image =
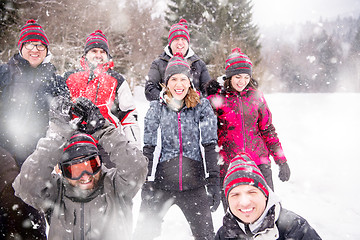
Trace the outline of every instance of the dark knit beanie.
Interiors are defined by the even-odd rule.
[[[61,162],[63,163],[68,162],[74,159],[74,158],[85,157],[93,155],[99,155],[99,151],[96,144],[95,139],[90,135],[83,133],[77,133],[71,137],[64,148]]]
[[[169,61],[165,71],[165,85],[167,85],[169,78],[175,74],[185,74],[190,80],[191,83],[190,65],[185,61],[182,54],[180,53],[176,53]]]
[[[188,43],[190,43],[190,39],[187,22],[185,19],[181,19],[179,22],[171,26],[170,31],[169,29],[168,42],[170,47],[172,41],[176,38],[182,37],[186,39]]]
[[[20,34],[18,43],[18,47],[20,51],[21,51],[23,44],[27,42],[40,42],[48,48],[49,42],[49,41],[42,27],[35,20],[31,19],[26,22],[26,23],[22,28]]]
[[[252,63],[248,56],[243,53],[242,53],[240,48],[237,48],[233,49],[231,54],[227,57],[226,62],[225,73],[226,71],[226,78],[230,78],[234,75],[241,74],[248,74],[252,77]]]
[[[250,156],[245,153],[242,153],[231,160],[227,173],[224,179],[224,188],[226,200],[230,191],[234,188],[240,185],[249,185],[253,186],[257,188],[268,198],[269,192],[269,188],[266,183],[265,179],[260,170],[255,163],[251,160]]]
[[[90,50],[93,48],[99,48],[103,49],[109,56],[109,47],[108,42],[106,37],[101,30],[96,30],[96,31],[92,33],[87,37],[85,46],[84,50],[84,54],[85,56],[88,52]]]

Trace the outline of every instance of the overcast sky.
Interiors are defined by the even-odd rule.
[[[278,23],[283,24],[290,24],[294,22],[304,22],[308,20],[313,21],[318,21],[321,16],[324,19],[332,19],[338,16],[352,16],[356,18],[359,17],[360,11],[360,0],[301,0],[303,1],[295,0],[253,0],[253,18],[254,22],[261,26],[273,25]]]

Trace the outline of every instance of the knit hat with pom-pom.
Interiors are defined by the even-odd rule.
[[[22,28],[20,34],[18,42],[18,47],[21,52],[24,43],[29,42],[40,42],[48,48],[49,42],[49,41],[43,29],[40,24],[38,24],[35,20],[31,19],[26,22],[26,23]]]
[[[175,53],[175,54],[169,61],[165,71],[165,85],[167,85],[169,78],[175,74],[183,74],[187,76],[190,80],[191,83],[190,65],[185,61],[182,54],[180,53]]]
[[[243,53],[240,48],[237,48],[233,49],[231,54],[227,57],[226,62],[225,72],[226,74],[226,78],[230,78],[234,75],[246,73],[252,76],[252,63],[248,56]]]
[[[99,48],[103,49],[109,56],[109,48],[108,41],[106,37],[101,30],[96,30],[96,31],[92,33],[87,37],[84,50],[84,54],[85,56],[88,52],[90,50],[93,48]]]
[[[168,40],[169,46],[170,46],[173,40],[177,38],[181,37],[186,39],[189,44],[190,42],[190,38],[188,28],[188,24],[186,20],[185,19],[181,19],[179,22],[171,26],[170,30],[169,31]]]
[[[227,200],[229,194],[232,189],[240,185],[250,185],[257,188],[267,197],[269,196],[269,188],[267,184],[265,179],[260,170],[257,166],[252,160],[248,154],[242,153],[231,160],[228,170],[224,179],[224,191]]]
[[[99,151],[95,140],[92,136],[84,133],[75,133],[66,144],[64,148],[61,163],[65,163],[70,162],[74,159],[78,159],[77,160],[81,157],[93,156],[94,155],[99,155]]]

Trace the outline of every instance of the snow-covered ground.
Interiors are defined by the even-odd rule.
[[[278,170],[277,166],[273,164],[273,175],[275,191],[281,198],[283,206],[306,218],[324,240],[350,239],[348,240],[360,239],[360,232],[357,228],[360,222],[360,206],[358,202],[360,198],[360,179],[357,175],[360,170],[360,158],[359,154],[360,144],[360,94],[321,94],[264,94],[273,115],[273,121],[286,155],[291,171],[290,181],[283,183],[277,178]],[[181,211],[177,206],[172,206],[166,216],[163,223],[162,235],[157,239],[188,240],[192,239],[190,229]],[[143,88],[137,87],[134,93],[140,118],[140,126],[143,127],[143,119],[148,107],[148,103],[145,98]],[[213,216],[214,228],[216,232],[222,224],[223,210],[220,206]],[[139,192],[134,199],[134,221],[136,222],[141,201]]]

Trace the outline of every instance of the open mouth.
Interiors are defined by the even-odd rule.
[[[174,89],[175,93],[178,94],[182,94],[184,91],[184,89]]]
[[[245,213],[249,213],[253,211],[253,208],[248,208],[250,209],[240,209],[241,212]]]
[[[88,184],[92,182],[92,178],[89,178],[85,180],[80,180],[80,184]]]

